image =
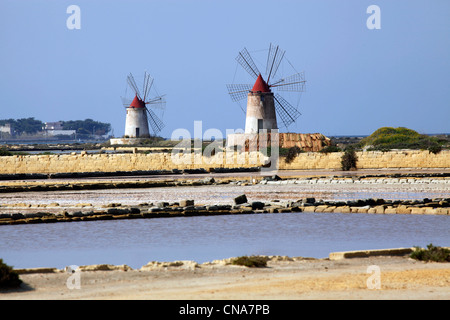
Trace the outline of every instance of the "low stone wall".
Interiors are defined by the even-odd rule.
[[[1,206],[8,213],[0,213],[0,225],[29,224],[64,222],[110,220],[179,217],[228,215],[251,214],[267,214],[298,213],[302,212],[319,213],[395,214],[450,215],[450,198],[396,201],[379,199],[372,199],[340,201],[318,201],[314,198],[306,198],[283,203],[278,201],[265,202],[257,201],[249,202],[244,194],[234,199],[234,205],[221,204],[213,205],[195,205],[194,200],[183,200],[172,203],[167,202],[149,203],[144,203],[134,206],[123,205],[118,203],[113,203],[96,207],[89,203],[79,204],[75,207],[64,207],[56,203],[40,206],[38,212],[31,212],[32,206],[24,203],[14,204],[5,204]],[[12,212],[18,209],[22,212]],[[59,211],[54,214],[54,210]]]
[[[350,177],[346,176],[328,176],[314,177],[300,178],[278,179],[270,177],[265,177],[258,182],[261,184],[283,185],[292,184],[299,184],[303,185],[338,184],[382,184],[387,185],[410,184],[422,185],[429,184],[433,185],[440,184],[446,184],[450,187],[450,174],[442,173],[436,174],[385,174],[354,176]]]
[[[362,258],[377,256],[402,256],[411,254],[416,248],[393,248],[391,249],[365,250],[353,251],[337,252],[333,252],[329,254],[329,260],[338,260],[352,258]]]
[[[210,157],[191,154],[183,154],[173,157],[171,153],[155,153],[91,154],[84,152],[61,155],[28,155],[4,156],[0,157],[0,174],[42,174],[88,172],[124,172],[158,170],[188,170],[203,169],[209,171],[218,168],[250,168],[262,166],[268,161],[260,152],[240,153],[219,153]],[[401,151],[379,152],[374,151],[366,152],[357,152],[358,160],[357,165],[358,169],[409,168],[450,168],[450,150],[444,150],[437,154],[419,150],[399,150]],[[298,155],[291,163],[287,163],[282,156],[279,160],[279,170],[286,170],[330,169],[340,170],[341,166],[340,162],[343,152],[338,152],[325,154],[320,152],[305,152]]]
[[[357,169],[373,169],[396,168],[450,168],[450,150],[444,150],[437,154],[433,154],[426,150],[399,150],[395,151],[384,152],[378,151],[371,151],[355,152],[358,158],[357,165]],[[332,169],[341,170],[341,159],[344,152],[336,152],[327,154],[319,152],[300,153],[291,163],[286,163],[285,159],[281,159],[279,165],[279,170],[297,170],[320,169]]]
[[[242,153],[225,153],[207,157],[201,155],[187,154],[182,154],[174,156],[170,153],[150,153],[146,154],[142,153],[106,154],[91,154],[84,152],[65,155],[42,155],[8,156],[0,157],[0,174],[31,174],[35,173],[48,174],[54,173],[97,172],[115,172],[120,171],[124,172],[158,170],[186,170],[203,169],[208,170],[216,168],[235,168],[239,167],[248,168],[261,166],[266,160],[264,156],[258,152]]]

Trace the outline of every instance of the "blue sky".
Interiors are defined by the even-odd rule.
[[[99,0],[43,1],[0,0],[0,119],[31,117],[44,121],[90,119],[112,123],[115,136],[124,135],[125,111],[119,98],[125,94],[127,74],[131,72],[138,77],[146,70],[154,77],[157,93],[166,94],[167,104],[163,117],[166,126],[161,135],[168,138],[176,128],[185,128],[193,133],[194,121],[202,121],[203,131],[212,128],[222,130],[244,128],[245,115],[237,104],[232,101],[227,93],[226,84],[255,82],[237,64],[235,57],[245,46],[257,61],[263,61],[271,42],[286,50],[286,59],[296,70],[305,72],[307,83],[306,92],[290,101],[303,114],[296,123],[283,131],[306,133],[320,132],[326,135],[367,135],[384,126],[404,126],[422,133],[450,132],[450,0],[394,1],[371,0],[239,1],[164,0],[152,1]],[[70,30],[66,27],[67,7],[72,4],[80,6],[81,30]],[[370,15],[365,10],[374,3],[381,9],[381,30],[367,29],[366,22]]]

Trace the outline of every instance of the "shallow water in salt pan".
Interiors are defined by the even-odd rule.
[[[424,247],[430,243],[442,246],[450,246],[450,220],[449,216],[316,213],[284,213],[280,214],[268,214],[186,217],[111,221],[75,222],[48,224],[0,226],[0,255],[6,263],[17,268],[42,267],[54,267],[61,268],[71,265],[101,264],[105,263],[117,265],[126,264],[133,268],[139,268],[150,261],[194,260],[200,263],[229,257],[254,254],[299,256],[321,258],[327,257],[330,252],[340,251],[420,246]]]
[[[109,221],[73,222],[66,223],[0,226],[0,258],[16,268],[49,267],[62,268],[66,266],[108,263],[116,265],[126,264],[133,268],[139,268],[150,261],[194,260],[200,263],[234,256],[254,254],[300,256],[323,258],[328,256],[330,252],[339,251],[425,246],[430,243],[441,246],[450,246],[450,216],[317,213],[284,213],[280,214],[265,214],[164,218]],[[118,202],[128,206],[146,202],[169,201],[178,201],[182,199],[194,199],[196,204],[231,204],[236,196],[245,193],[249,201],[292,200],[307,197],[328,200],[345,200],[375,198],[392,199],[450,198],[448,186],[443,184],[431,185],[403,184],[375,185],[271,185],[257,185],[243,186],[229,185],[165,188],[13,193],[0,195],[0,204],[13,203],[48,204],[56,201],[62,206],[69,206],[78,203],[90,203],[95,206]]]

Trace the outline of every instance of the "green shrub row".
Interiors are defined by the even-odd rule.
[[[446,262],[450,262],[450,250],[448,249],[436,246],[430,243],[431,244],[427,245],[427,249],[424,249],[419,247],[415,247],[415,251],[413,251],[410,255],[411,258],[422,261]]]

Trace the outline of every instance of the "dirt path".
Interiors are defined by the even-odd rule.
[[[423,263],[404,257],[372,257],[368,258],[356,258],[332,261],[327,259],[308,260],[298,259],[291,261],[269,261],[267,268],[250,268],[218,264],[202,264],[195,268],[189,267],[165,267],[152,270],[106,271],[84,271],[80,273],[80,289],[69,289],[66,284],[71,275],[65,272],[49,273],[21,274],[21,278],[24,282],[21,289],[14,291],[0,292],[0,299],[38,299],[42,300],[53,299],[144,299],[163,300],[198,299],[202,300],[217,299],[225,300],[236,299],[256,300],[327,299],[439,299],[446,300],[450,298],[450,263]],[[373,286],[376,273],[368,271],[368,267],[374,265],[379,268],[380,289],[369,289],[368,284]]]

